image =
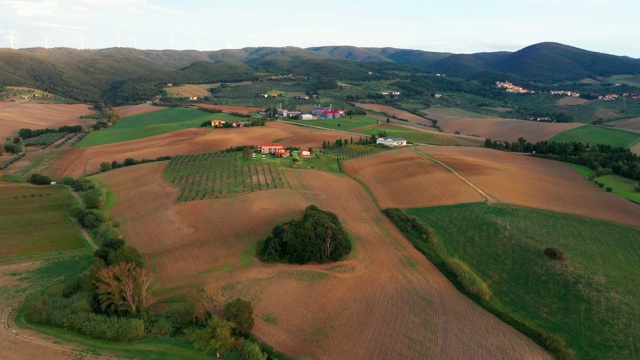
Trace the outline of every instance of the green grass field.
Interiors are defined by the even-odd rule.
[[[587,125],[565,131],[552,137],[549,141],[563,142],[578,141],[576,142],[589,143],[590,145],[599,144],[606,144],[618,147],[628,148],[640,141],[640,133],[638,133],[612,128]]]
[[[288,183],[281,171],[282,163],[292,161],[285,158],[272,158],[268,156],[257,155],[255,159],[245,159],[242,152],[218,152],[174,157],[167,166],[164,175],[165,179],[179,188],[181,192],[178,198],[178,202],[224,197],[266,189],[275,189],[289,187]]]
[[[635,191],[635,187],[639,185],[639,181],[630,179],[617,175],[604,175],[595,179],[600,182],[605,184],[605,188],[607,187],[611,187],[613,193],[619,196],[637,203],[640,204],[640,192]]]
[[[493,294],[488,305],[534,328],[542,329],[565,338],[569,347],[581,359],[634,359],[640,357],[640,279],[637,275],[640,271],[640,229],[580,217],[534,209],[505,205],[488,205],[484,203],[468,204],[407,210],[407,214],[416,216],[433,230],[437,240],[434,244],[436,251],[446,258],[454,257],[463,261],[488,284]],[[544,249],[551,246],[556,247],[568,256],[568,261],[563,263],[548,259],[543,253]]]
[[[67,213],[75,201],[68,189],[62,186],[37,186],[12,185],[0,187],[0,233],[3,240],[0,243],[0,259],[81,249],[89,246],[88,245],[77,228],[67,217]]]
[[[640,204],[640,192],[635,191],[635,187],[639,185],[640,182],[614,174],[597,177],[598,178],[593,179],[604,184],[604,187],[611,187],[614,194],[626,199]],[[568,164],[586,178],[590,177],[591,175],[595,174],[595,171],[583,166],[575,164]]]
[[[242,121],[247,119],[237,117],[226,113],[210,113],[194,108],[189,108],[177,107],[125,118],[113,126],[89,134],[79,142],[77,143],[76,147],[87,147],[133,140],[152,136],[183,129],[199,127],[204,121],[216,119],[221,119],[227,121]]]
[[[372,125],[377,123],[377,120],[371,118],[365,117],[354,117],[350,119],[348,117],[344,117],[340,119],[329,119],[307,120],[297,120],[292,122],[297,123],[304,125],[307,125],[321,127],[329,129],[342,130],[347,131],[351,131],[357,128]]]

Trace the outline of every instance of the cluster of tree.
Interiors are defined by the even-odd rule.
[[[23,153],[26,149],[26,147],[22,138],[20,137],[8,136],[10,137],[7,137],[3,147],[5,151],[14,154],[18,154]]]
[[[37,173],[33,173],[28,179],[28,182],[35,185],[50,185],[52,181],[53,180],[49,177],[45,175]]]
[[[351,243],[338,218],[335,214],[320,209],[312,205],[305,209],[302,219],[298,220],[291,220],[281,225],[277,225],[272,231],[270,235],[258,242],[257,251],[260,260],[268,262],[284,262],[300,264],[305,264],[311,262],[324,263],[339,260],[351,252]]]
[[[110,108],[103,107],[99,107],[100,113],[100,119],[95,124],[90,127],[95,130],[99,130],[113,125],[120,121],[121,117],[117,110]]]
[[[82,131],[82,125],[77,125],[75,126],[63,126],[56,129],[47,128],[43,129],[37,129],[35,130],[23,128],[18,131],[18,136],[25,140],[30,138],[34,138],[41,135],[51,133],[78,133]]]
[[[333,149],[341,148],[351,144],[364,145],[376,144],[377,139],[375,134],[370,135],[372,136],[366,137],[360,137],[355,142],[352,136],[350,139],[338,139],[333,142],[327,140],[323,140],[322,149],[328,150]],[[386,132],[383,132],[384,136],[386,136]]]
[[[124,167],[140,164],[162,161],[171,160],[173,156],[163,156],[155,159],[147,159],[145,158],[141,160],[137,160],[133,158],[127,158],[121,163],[114,160],[110,163],[106,162],[102,162],[100,165],[100,172],[104,172],[119,168]]]
[[[598,144],[591,146],[587,143],[575,142],[555,142],[541,141],[532,143],[521,137],[515,142],[485,140],[484,147],[507,151],[532,153],[536,156],[573,163],[585,166],[595,171],[598,176],[610,173],[617,174],[635,180],[640,180],[640,157],[632,153],[629,149],[603,144]]]

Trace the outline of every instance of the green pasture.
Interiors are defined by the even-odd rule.
[[[487,305],[498,313],[527,326],[564,338],[569,349],[575,352],[578,359],[634,359],[640,357],[640,348],[637,344],[640,339],[640,274],[640,229],[576,216],[528,208],[499,204],[474,203],[439,207],[411,209],[405,211],[417,217],[433,230],[436,240],[433,245],[442,258],[456,258],[464,262],[487,283],[493,294]],[[546,247],[555,247],[566,254],[568,259],[565,263],[549,259],[543,253]],[[555,338],[554,342],[562,343],[562,338]]]
[[[88,246],[80,232],[67,216],[69,210],[76,201],[68,189],[62,186],[46,186],[10,185],[0,187],[0,235],[3,239],[0,243],[0,259],[62,252],[82,249]]]
[[[587,125],[565,131],[554,136],[548,141],[553,142],[569,142],[573,141],[587,143],[591,145],[598,144],[607,144],[616,147],[628,148],[640,141],[640,133],[607,127],[603,127]]]
[[[640,204],[640,193],[635,190],[636,186],[640,186],[640,181],[634,180],[614,174],[610,174],[597,177],[594,180],[604,184],[604,190],[608,187],[612,187],[612,193],[626,199]],[[596,172],[584,166],[573,164],[567,164],[570,166],[581,174],[583,177],[588,178]]]
[[[111,127],[92,132],[82,139],[76,146],[79,147],[86,147],[128,141],[152,136],[179,130],[199,127],[204,121],[216,119],[221,119],[227,121],[242,121],[246,119],[223,113],[211,113],[195,108],[176,107],[158,111],[125,118]]]

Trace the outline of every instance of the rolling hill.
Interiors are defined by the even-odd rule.
[[[409,72],[426,71],[441,73],[477,80],[511,79],[516,78],[553,83],[599,76],[603,77],[622,74],[640,75],[640,60],[589,51],[561,44],[548,42],[529,46],[516,52],[491,52],[471,54],[455,54],[391,48],[360,48],[352,46],[328,46],[303,49],[296,47],[255,47],[209,51],[142,50],[130,48],[113,48],[94,50],[77,50],[66,48],[45,49],[35,48],[16,50],[0,49],[0,77],[5,85],[34,87],[53,92],[69,98],[84,102],[108,101],[117,104],[144,101],[158,94],[162,82],[204,83],[254,80],[257,72],[285,75],[291,74],[315,78],[328,77],[337,80],[373,80],[366,75],[371,72],[380,77],[375,79],[392,78],[395,71]]]

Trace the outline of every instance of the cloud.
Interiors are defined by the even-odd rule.
[[[48,22],[40,21],[35,21],[37,22],[33,22],[29,23],[29,25],[34,26],[45,27],[60,30],[86,30],[87,28],[79,26],[66,25],[62,24]]]

